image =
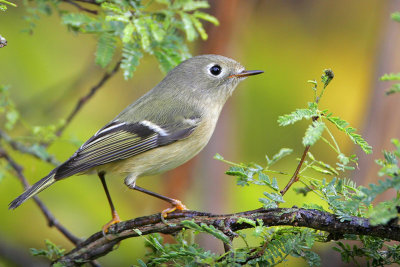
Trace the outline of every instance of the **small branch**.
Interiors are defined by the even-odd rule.
[[[78,8],[79,10],[87,12],[92,14],[96,15],[99,13],[95,10],[93,10],[86,8],[71,0],[62,0],[62,1],[70,4]]]
[[[46,156],[44,156],[36,150],[26,146],[23,144],[19,142],[14,140],[7,134],[4,131],[0,130],[0,139],[2,139],[11,146],[11,148],[22,153],[31,155],[38,159],[39,159],[52,164],[56,166],[60,164],[59,163],[52,155]]]
[[[299,180],[299,176],[298,175],[303,164],[305,160],[307,154],[310,148],[310,145],[307,145],[304,150],[303,154],[299,163],[293,175],[288,183],[283,190],[280,191],[281,195],[283,196],[293,184]],[[318,115],[317,117],[313,117],[312,120],[313,122],[319,119]],[[318,103],[318,100],[316,100],[316,103]]]
[[[97,0],[74,0],[77,2],[81,2],[89,4],[91,4],[99,6],[101,4],[95,1]]]
[[[65,124],[58,130],[56,134],[57,136],[61,136],[61,135],[65,129],[76,115],[87,102],[92,97],[93,97],[96,92],[119,70],[120,65],[121,61],[119,61],[114,68],[110,73],[106,72],[98,83],[92,87],[88,94],[82,97],[77,103],[74,109],[69,115],[66,120]]]
[[[220,230],[225,232],[236,231],[252,227],[251,225],[237,222],[239,218],[246,218],[255,221],[259,219],[263,221],[265,226],[283,226],[281,225],[304,227],[324,231],[337,236],[345,234],[366,235],[380,237],[400,241],[400,226],[394,225],[382,225],[372,226],[367,218],[353,217],[350,220],[342,221],[336,215],[326,212],[310,209],[288,208],[267,209],[260,209],[233,214],[219,215],[194,211],[189,211],[175,212],[169,215],[167,220],[168,224],[162,223],[160,214],[156,214],[144,217],[141,217],[116,224],[110,227],[108,236],[103,236],[101,231],[94,234],[86,240],[81,243],[74,249],[55,262],[69,266],[79,265],[98,258],[107,254],[112,251],[114,246],[124,239],[139,236],[138,231],[143,235],[154,233],[173,234],[179,232],[183,227],[181,223],[184,220],[194,220],[197,224],[204,223],[208,225],[212,225]],[[229,219],[229,231],[225,225],[221,226],[221,222],[225,222]]]
[[[283,190],[280,191],[281,195],[283,196],[288,190],[292,185],[294,183],[298,181],[299,180],[299,176],[298,175],[301,168],[305,160],[305,158],[311,146],[307,145],[304,150],[303,154],[299,163],[293,175],[288,183]]]
[[[63,225],[61,225],[55,217],[48,209],[40,199],[36,196],[32,197],[44,215],[47,221],[49,227],[54,227],[58,230],[69,240],[76,246],[81,240],[68,231]],[[23,168],[13,160],[6,151],[0,148],[0,157],[4,158],[10,165],[16,173],[18,178],[23,185],[25,190],[30,187],[30,185],[27,180],[23,174]]]

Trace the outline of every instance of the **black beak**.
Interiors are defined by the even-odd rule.
[[[235,77],[240,78],[249,76],[256,75],[263,73],[264,73],[264,71],[258,70],[253,70],[247,71],[249,70],[245,70],[241,72],[240,73],[229,76],[229,78]]]

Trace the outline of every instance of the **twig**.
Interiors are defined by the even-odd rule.
[[[36,150],[31,147],[26,146],[23,144],[19,142],[14,140],[7,134],[4,131],[0,130],[0,139],[2,139],[10,145],[13,149],[22,153],[28,154],[34,156],[34,157],[44,161],[52,164],[56,166],[60,164],[59,163],[52,155],[45,156]]]
[[[304,163],[305,159],[306,156],[310,148],[310,145],[307,145],[304,150],[303,154],[299,163],[293,175],[288,183],[283,190],[280,191],[281,195],[283,196],[288,190],[292,185],[294,183],[298,181],[299,179],[298,175],[303,163]]]
[[[77,2],[81,2],[95,5],[99,6],[100,4],[100,2],[96,2],[96,0],[74,0]]]
[[[71,0],[61,0],[72,5],[76,7],[80,10],[96,15],[99,13],[95,10],[92,10],[84,7],[75,2],[74,2]]]
[[[293,184],[299,180],[299,176],[298,175],[303,164],[305,160],[307,154],[310,148],[310,145],[307,145],[304,150],[303,154],[299,163],[293,175],[288,183],[283,190],[280,191],[281,195],[283,196]],[[318,120],[319,117],[313,117],[312,120],[313,122],[317,120]],[[316,103],[318,103],[317,100]]]
[[[253,227],[245,223],[238,223],[239,218],[246,218],[255,221],[259,219],[263,221],[265,226],[277,226],[282,225],[304,227],[328,232],[335,235],[350,234],[375,236],[393,240],[400,241],[400,226],[396,225],[382,225],[372,226],[367,218],[351,217],[351,219],[343,221],[335,215],[330,213],[311,209],[290,208],[260,209],[233,214],[219,215],[194,211],[186,211],[174,212],[168,216],[168,224],[162,223],[160,214],[156,214],[144,217],[141,217],[116,224],[110,227],[108,236],[103,236],[101,231],[94,234],[86,240],[81,243],[74,249],[55,262],[68,266],[72,266],[96,259],[112,251],[114,246],[125,239],[142,235],[154,233],[173,234],[179,232],[184,226],[180,223],[185,220],[194,220],[196,224],[204,223],[208,225],[212,225],[222,231],[226,230],[226,226],[221,226],[221,221],[230,220],[230,231],[236,231]]]
[[[41,200],[36,196],[32,197],[44,215],[47,221],[49,227],[54,227],[60,231],[63,235],[75,245],[77,245],[81,240],[68,231],[64,226],[60,224],[53,214],[52,214]],[[13,160],[6,151],[0,148],[0,157],[4,158],[10,165],[16,173],[18,178],[23,185],[25,190],[30,187],[30,185],[27,180],[23,174],[23,168]]]
[[[65,124],[61,127],[58,130],[56,134],[57,136],[61,136],[61,135],[65,129],[80,110],[83,106],[97,91],[99,89],[119,70],[120,65],[121,61],[119,61],[110,73],[106,72],[98,83],[92,87],[88,94],[82,97],[77,103],[74,109],[69,115],[66,120]]]

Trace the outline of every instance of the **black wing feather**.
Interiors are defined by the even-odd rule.
[[[140,123],[124,123],[112,122],[101,129],[78,149],[72,157],[57,168],[55,178],[57,180],[79,173],[84,172],[94,167],[113,162],[119,160],[128,158],[160,146],[164,146],[187,137],[192,133],[196,126],[191,126],[181,127],[166,127],[166,129],[178,129],[165,135],[161,135],[149,127]]]

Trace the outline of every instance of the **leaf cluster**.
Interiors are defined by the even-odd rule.
[[[96,57],[96,63],[103,67],[107,67],[115,56],[118,47],[122,49],[122,62],[121,66],[125,79],[131,78],[143,55],[148,54],[155,56],[159,63],[162,71],[167,72],[182,61],[190,56],[185,40],[190,42],[200,37],[204,40],[208,37],[203,25],[204,20],[218,26],[218,19],[198,9],[210,8],[207,1],[189,0],[160,0],[147,2],[138,0],[132,1],[112,0],[114,1],[100,1],[100,9],[98,15],[94,16],[82,13],[67,13],[62,15],[62,22],[75,32],[90,34],[95,34],[98,38]]]
[[[384,74],[380,79],[382,81],[400,81],[400,73],[392,73],[388,74]],[[388,95],[400,92],[400,83],[394,83],[386,92],[387,96]],[[393,20],[397,22],[400,22],[400,12],[395,12],[391,14],[392,21]]]
[[[46,239],[45,242],[46,249],[38,249],[32,248],[30,249],[30,253],[34,256],[43,256],[52,261],[53,261],[63,256],[65,251],[65,249],[60,248],[49,240]]]

